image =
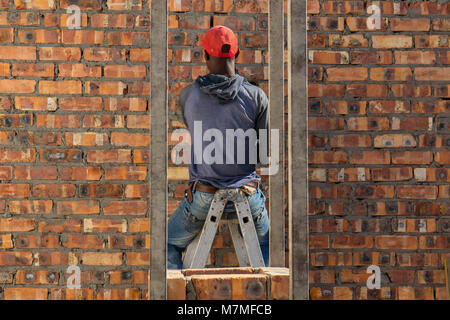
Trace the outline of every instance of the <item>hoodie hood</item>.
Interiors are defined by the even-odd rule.
[[[219,99],[220,103],[226,103],[230,101],[235,99],[245,79],[241,76],[237,74],[232,77],[228,77],[224,75],[213,74],[209,74],[205,76],[199,76],[196,81],[196,85],[198,86],[201,91],[209,95],[213,95]]]

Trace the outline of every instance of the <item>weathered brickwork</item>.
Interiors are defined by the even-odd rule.
[[[148,0],[93,0],[17,1],[1,0],[0,5],[0,175],[1,179],[0,190],[0,299],[143,299],[147,298],[149,259],[149,223],[147,201],[149,190],[148,177],[149,135],[149,42],[150,8]],[[81,270],[81,289],[66,289],[68,265],[78,265]],[[81,9],[81,29],[69,30],[67,7],[74,4]]]
[[[148,205],[150,78],[150,0],[0,0],[0,220],[0,299],[148,299],[149,215]],[[309,182],[310,299],[447,299],[443,261],[450,257],[449,218],[450,133],[449,118],[449,5],[444,1],[346,1],[308,0]],[[203,33],[213,25],[222,24],[233,28],[238,35],[241,52],[237,67],[239,72],[268,92],[268,0],[169,0],[169,133],[182,126],[178,98],[181,89],[206,71],[200,42]],[[169,274],[169,299],[241,298],[246,299],[284,299],[288,297],[285,269],[254,271],[245,269],[222,269],[219,276],[212,271]],[[234,267],[238,265],[230,237],[223,225],[215,241],[208,263],[208,267]],[[182,198],[188,176],[187,165],[174,165],[169,159],[169,215]],[[381,290],[371,290],[366,287],[367,269],[371,264],[381,267]],[[67,269],[71,264],[81,267],[81,289],[66,289]],[[81,30],[69,30],[66,10],[72,4],[81,8]],[[373,3],[381,8],[380,30],[367,28],[367,9]]]
[[[449,23],[450,7],[446,1],[342,1],[312,0],[308,2],[309,154],[309,166],[310,299],[448,299],[445,287],[444,260],[450,256],[449,218],[450,146],[449,117]],[[381,8],[381,29],[371,30],[367,25],[367,8],[374,3]],[[381,268],[381,289],[367,289],[366,282],[369,275],[366,270],[371,264]]]

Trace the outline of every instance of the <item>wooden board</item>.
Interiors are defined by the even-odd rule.
[[[150,245],[150,275],[149,294],[151,300],[163,300],[167,298],[166,256],[167,252],[167,191],[168,141],[167,137],[168,105],[168,93],[167,56],[168,10],[166,1],[153,1],[151,7],[151,120],[150,173]]]
[[[288,0],[288,128],[289,178],[288,182],[289,208],[289,257],[290,279],[290,298],[295,300],[308,299],[309,295],[308,270],[308,218],[307,209],[308,201],[307,164],[307,93],[306,24],[306,0]]]
[[[269,126],[270,130],[277,129],[279,133],[278,140],[278,150],[270,150],[271,157],[277,157],[277,163],[278,171],[274,174],[269,175],[269,202],[270,224],[270,267],[285,267],[285,216],[284,205],[285,199],[284,188],[285,184],[284,153],[284,69],[284,22],[283,1],[270,1],[269,4],[269,106]]]

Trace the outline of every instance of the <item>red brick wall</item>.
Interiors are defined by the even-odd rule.
[[[147,198],[148,194],[149,126],[149,0],[86,0],[24,1],[0,0],[0,231],[0,299],[115,299],[146,299],[149,246]],[[369,1],[344,1],[308,0],[309,90],[310,238],[310,294],[312,299],[446,299],[442,259],[449,256],[449,159],[448,54],[449,6],[441,1],[379,1],[382,11],[382,30],[370,31],[365,26]],[[201,34],[212,25],[225,24],[237,31],[241,49],[238,71],[267,91],[268,44],[267,39],[268,0],[169,0],[169,38],[170,132],[180,126],[181,114],[177,104],[178,92],[205,70],[200,44]],[[230,236],[223,230],[215,242],[208,266],[237,266]],[[182,197],[187,177],[187,167],[169,164],[170,215]],[[74,264],[82,268],[82,290],[66,290],[67,267]],[[66,8],[74,3],[82,9],[82,30],[68,30]],[[382,290],[366,290],[368,265],[381,266]]]
[[[116,1],[86,0],[24,1],[0,0],[0,175],[1,179],[0,190],[0,299],[115,299],[142,299],[146,297],[149,254],[148,185],[149,107],[149,0]],[[68,30],[66,7],[77,4],[82,10],[81,30]],[[81,269],[81,290],[66,290],[67,269],[69,265],[78,265]]]
[[[450,257],[449,217],[450,145],[449,80],[450,76],[448,40],[450,6],[443,1],[326,1],[308,0],[309,118],[309,170],[310,288],[311,299],[447,299],[443,260]],[[369,30],[366,25],[367,8],[371,3],[381,6],[381,30]],[[368,290],[365,283],[369,275],[365,271],[370,264],[381,267],[381,290]]]

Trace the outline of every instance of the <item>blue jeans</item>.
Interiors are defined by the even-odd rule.
[[[182,253],[190,243],[197,235],[201,231],[209,210],[214,194],[204,193],[205,192],[193,191],[193,200],[190,204],[185,197],[176,210],[171,216],[168,223],[168,248],[167,259],[168,269],[182,269]],[[262,191],[258,188],[257,192],[247,197],[258,237],[265,265],[268,266],[269,258],[269,221],[267,211],[265,207],[265,197]],[[222,217],[226,217],[227,214],[234,214],[235,210],[233,202],[228,202],[225,207]]]

